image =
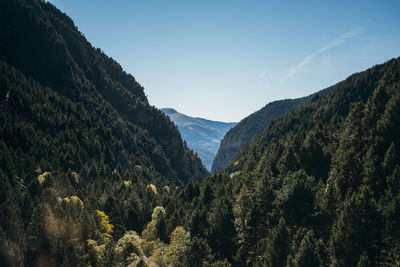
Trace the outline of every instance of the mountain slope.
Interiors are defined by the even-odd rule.
[[[276,258],[277,245],[270,244],[263,256],[269,261],[287,257],[295,263],[303,262],[304,266],[337,264],[343,266],[393,264],[398,260],[397,254],[400,248],[400,233],[395,225],[399,225],[398,209],[392,207],[400,204],[398,187],[400,162],[397,152],[400,144],[398,133],[400,129],[400,59],[398,58],[360,73],[355,74],[335,86],[328,96],[315,98],[304,106],[271,123],[263,133],[252,142],[248,150],[239,154],[237,166],[227,167],[231,171],[240,171],[237,180],[246,179],[249,186],[255,182],[244,177],[260,177],[274,193],[273,203],[265,212],[271,212],[267,217],[276,219],[281,225],[265,235],[267,244],[273,231],[297,230],[300,236],[292,235],[287,242],[295,242],[294,239],[301,240],[297,249],[284,248],[280,247],[280,255]],[[267,198],[260,196],[255,202],[266,202]],[[326,252],[330,258],[323,257]]]
[[[249,144],[255,135],[262,133],[266,126],[273,120],[289,112],[310,100],[315,94],[313,94],[309,96],[296,99],[288,99],[271,102],[261,109],[253,113],[239,122],[236,126],[226,133],[223,139],[213,162],[211,170],[212,173],[217,173],[223,170],[231,161],[240,150]],[[332,89],[328,88],[315,93],[321,95],[325,95]]]
[[[184,226],[207,240],[214,253],[228,259],[236,266],[332,266],[395,266],[399,260],[400,244],[400,159],[399,154],[400,140],[400,57],[353,75],[332,87],[327,96],[316,96],[302,106],[272,121],[260,135],[255,138],[246,149],[240,151],[233,162],[222,172],[203,181],[199,194],[199,205],[187,211],[187,217],[182,219]],[[199,232],[197,225],[204,226]],[[213,220],[212,226],[206,223]]]
[[[200,161],[183,142],[175,125],[159,110],[149,105],[142,88],[131,75],[124,72],[119,64],[91,45],[76,28],[71,19],[47,2],[34,0],[0,1],[0,213],[0,261],[2,265],[19,266],[51,265],[72,266],[102,266],[113,263],[99,262],[95,255],[96,249],[122,237],[129,230],[141,232],[150,220],[154,208],[187,181],[203,179],[208,173]],[[174,224],[165,230],[166,235],[172,232]]]
[[[236,125],[236,123],[230,123],[208,120],[200,118],[194,118],[180,113],[173,109],[163,108],[165,109],[161,109],[177,126],[183,138],[187,143],[189,147],[193,149],[200,157],[209,171],[211,169],[211,165],[219,147],[221,138],[222,139],[226,132]]]
[[[190,178],[198,179],[206,175],[199,161],[196,161],[184,146],[176,129],[166,118],[163,113],[149,105],[142,88],[131,75],[124,72],[118,63],[108,57],[98,49],[93,48],[80,33],[70,19],[50,4],[37,1],[28,2],[6,1],[1,4],[2,10],[0,35],[2,39],[0,46],[0,59],[19,69],[25,74],[45,86],[49,86],[59,94],[84,105],[89,109],[99,113],[99,105],[113,112],[111,116],[126,123],[146,130],[146,135],[153,141],[158,152],[166,157],[166,161],[162,164],[156,164],[160,170],[169,172],[168,176],[176,180],[186,181]],[[148,151],[150,157],[156,158],[152,151]]]

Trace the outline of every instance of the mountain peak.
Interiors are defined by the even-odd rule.
[[[163,108],[161,110],[167,115],[169,115],[174,114],[179,112],[172,108]]]

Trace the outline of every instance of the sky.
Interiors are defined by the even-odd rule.
[[[400,56],[400,0],[368,1],[348,1],[224,0],[84,0],[49,0],[73,19],[78,28],[92,44],[113,58],[144,87],[150,104],[160,108],[173,108],[186,115],[222,121],[239,121],[272,101],[309,95],[343,80],[352,74]]]

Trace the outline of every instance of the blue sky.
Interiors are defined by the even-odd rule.
[[[353,73],[362,71],[372,66],[400,56],[400,1],[328,1],[196,0],[177,1],[155,0],[50,0],[56,6],[69,15],[90,42],[120,63],[127,72],[131,73],[144,88],[151,104],[160,108],[171,107],[188,115],[223,121],[238,121],[272,101],[281,99],[305,96],[339,82]]]

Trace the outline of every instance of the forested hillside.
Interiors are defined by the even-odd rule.
[[[146,132],[146,137],[152,141],[154,145],[148,146],[147,155],[158,161],[162,164],[153,164],[171,179],[186,181],[190,178],[197,178],[204,177],[205,172],[200,163],[183,145],[179,133],[176,128],[162,112],[149,105],[142,88],[133,77],[122,70],[121,66],[98,49],[93,48],[80,33],[69,17],[62,13],[50,4],[39,1],[16,1],[1,1],[1,28],[0,59],[23,72],[25,76],[32,79],[74,102],[82,104],[91,112],[107,120],[105,113],[113,120],[117,120],[133,129],[141,129]],[[121,130],[122,134],[128,134],[125,130]]]
[[[186,214],[184,226],[194,234],[206,239],[217,257],[225,258],[236,266],[397,266],[400,261],[400,175],[399,139],[400,125],[400,59],[398,58],[360,73],[355,74],[333,87],[332,92],[326,96],[315,96],[310,102],[280,118],[272,121],[262,134],[254,140],[246,150],[242,150],[226,171],[208,178],[202,184],[196,198],[181,211]],[[184,193],[179,199],[183,202],[186,197]],[[194,192],[188,185],[186,192]]]
[[[304,97],[296,99],[290,99],[280,100],[269,103],[261,109],[253,113],[239,122],[235,127],[228,131],[222,140],[219,148],[214,160],[213,161],[211,171],[214,174],[223,170],[234,158],[239,151],[249,144],[256,135],[261,134],[270,122],[278,117],[282,116],[310,100],[316,94],[321,95],[325,95],[330,92],[331,88],[327,88],[314,94]]]
[[[176,127],[161,111],[149,105],[142,88],[133,77],[122,70],[121,66],[98,49],[93,48],[69,18],[48,2],[25,0],[0,1],[0,200],[0,261],[15,266],[32,266],[36,263],[48,260],[57,265],[80,266],[96,261],[89,257],[89,239],[103,246],[111,236],[117,240],[129,230],[141,231],[151,219],[152,213],[160,199],[188,181],[203,179],[208,173],[197,156],[184,144]],[[100,219],[109,216],[109,228]]]

